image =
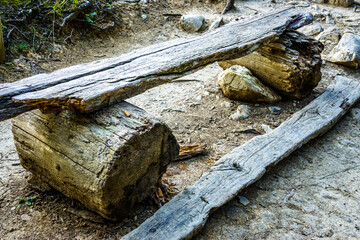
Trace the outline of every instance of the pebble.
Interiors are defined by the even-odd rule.
[[[144,22],[145,21],[148,19],[148,16],[145,14],[141,14],[141,18]]]
[[[234,104],[231,102],[225,102],[224,101],[223,106],[227,108],[231,108]]]
[[[269,106],[268,108],[270,112],[274,115],[280,115],[282,110],[280,107],[276,106]]]
[[[273,130],[270,126],[265,124],[261,124],[261,128],[266,132],[264,133],[268,133],[272,131]]]
[[[317,11],[321,10],[320,9],[319,5],[315,4],[313,4],[312,7],[313,10]]]
[[[209,31],[211,31],[215,29],[220,27],[223,22],[223,18],[221,17],[219,18],[213,22],[209,28]]]
[[[216,93],[220,92],[220,90],[216,88],[207,88],[206,91],[210,93]]]
[[[202,100],[202,96],[200,95],[195,98],[197,101],[201,101]]]
[[[164,35],[161,34],[155,38],[155,40],[162,41],[166,41],[169,39]]]
[[[199,15],[184,15],[180,18],[180,22],[182,29],[188,32],[196,32],[200,30],[204,23],[205,19],[203,16]]]
[[[250,202],[247,198],[242,196],[239,196],[237,197],[239,202],[240,203],[245,206],[248,206],[246,205],[250,204]]]
[[[30,221],[31,219],[31,217],[30,216],[26,214],[22,214],[21,217],[22,220],[25,221]]]
[[[335,21],[330,14],[326,16],[326,18],[325,22],[328,24],[335,24]]]

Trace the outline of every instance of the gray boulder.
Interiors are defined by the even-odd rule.
[[[354,34],[349,33],[345,33],[339,42],[333,49],[330,53],[327,58],[328,61],[358,69],[360,65],[360,37]]]
[[[205,19],[203,16],[199,15],[183,15],[180,20],[181,27],[186,31],[189,32],[196,32],[200,30],[204,23]]]
[[[253,102],[273,102],[280,101],[281,97],[269,88],[263,85],[257,78],[253,76],[249,69],[238,65],[234,65],[224,71],[220,74],[218,79],[218,83],[222,90],[224,95],[230,99],[246,101]]]

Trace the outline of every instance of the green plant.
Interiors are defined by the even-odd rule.
[[[29,206],[31,206],[33,201],[36,199],[36,196],[31,196],[33,197],[21,198],[19,200],[19,205],[17,207],[18,209],[21,208],[22,205],[25,204]]]
[[[96,12],[91,12],[93,13],[85,14],[86,21],[90,23],[94,22],[93,21],[91,18],[97,14]]]

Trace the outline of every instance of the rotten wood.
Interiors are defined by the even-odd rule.
[[[226,69],[234,65],[240,65],[249,69],[259,80],[267,85],[272,87],[278,91],[283,96],[294,99],[300,99],[308,95],[321,79],[321,53],[323,49],[323,44],[315,39],[308,37],[301,33],[294,31],[288,31],[281,35],[279,39],[247,55],[237,59],[229,60],[218,62],[219,66]]]
[[[136,239],[154,239],[158,240],[177,239],[188,239],[195,235],[204,225],[210,213],[232,199],[244,188],[255,182],[265,173],[267,169],[285,158],[310,140],[325,133],[345,114],[348,109],[360,99],[360,83],[344,77],[337,77],[325,92],[303,109],[293,115],[293,117],[268,134],[255,137],[243,145],[237,148],[217,161],[209,173],[204,174],[196,183],[188,187],[180,193],[137,228],[122,238],[123,240]]]
[[[182,161],[190,159],[196,156],[203,155],[207,153],[207,152],[204,145],[202,144],[191,144],[193,145],[188,145],[180,146],[180,148],[179,155],[173,160],[176,161]]]
[[[173,80],[216,61],[236,58],[247,54],[276,40],[285,30],[298,28],[312,21],[312,15],[299,12],[291,7],[285,7],[247,20],[235,22],[222,27],[214,31],[208,32],[201,36],[189,39],[179,39],[143,48],[118,57],[70,67],[47,74],[37,75],[15,83],[2,85],[0,91],[0,121],[9,118],[35,107],[39,108],[45,113],[59,111],[67,109],[83,112],[90,112],[143,92],[150,88]]]

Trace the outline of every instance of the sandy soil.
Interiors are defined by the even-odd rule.
[[[204,229],[193,239],[360,239],[360,187],[358,177],[360,173],[360,103],[328,133],[312,141],[276,166],[255,184],[241,192],[240,196],[249,200],[249,204],[237,197],[211,215]],[[226,99],[217,88],[216,77],[222,71],[215,63],[186,77],[179,81],[154,88],[128,101],[163,119],[172,129],[180,144],[204,143],[209,154],[188,161],[172,163],[164,177],[174,184],[173,188],[179,191],[195,181],[212,166],[215,161],[235,147],[244,143],[256,135],[251,133],[239,133],[239,131],[250,127],[262,133],[262,123],[275,128],[321,93],[335,75],[344,75],[360,79],[360,72],[323,62],[323,78],[318,87],[306,99],[299,101],[285,101],[275,104],[283,109],[280,115],[272,115],[268,109],[269,104],[248,104],[252,110],[250,118],[239,121],[232,120],[228,117],[235,112],[237,106],[244,103]],[[0,123],[0,239],[118,239],[136,227],[159,207],[150,199],[135,207],[132,215],[120,222],[109,222],[88,211],[76,202],[51,189],[42,188],[29,182],[31,174],[21,167],[12,140],[10,120]],[[224,2],[202,3],[191,1],[174,2],[154,1],[146,5],[134,6],[124,5],[123,11],[127,26],[119,32],[114,32],[92,39],[80,39],[73,45],[58,45],[53,58],[36,64],[36,69],[29,67],[34,56],[26,56],[30,61],[22,60],[4,75],[4,81],[12,81],[33,74],[37,71],[49,71],[82,62],[87,62],[124,53],[133,49],[174,38],[198,35],[186,33],[180,29],[177,18],[161,16],[164,12],[199,13],[206,17],[209,24],[220,16],[220,12],[224,6]],[[236,18],[273,9],[286,3],[281,1],[274,5],[264,1],[237,1],[235,10],[224,16],[226,23]],[[358,14],[349,9],[323,5],[319,5],[321,13],[336,12],[346,17]],[[34,204],[17,209],[19,198],[36,196]],[[358,29],[345,27],[337,20],[336,24],[342,32],[349,30],[359,33]],[[315,18],[325,28],[335,25],[325,23],[325,18]],[[301,8],[308,11],[316,12],[313,5]],[[145,13],[149,18],[145,21],[141,20],[140,13]],[[295,194],[287,201],[283,200],[291,193]],[[225,106],[224,102],[231,102],[233,106]]]

